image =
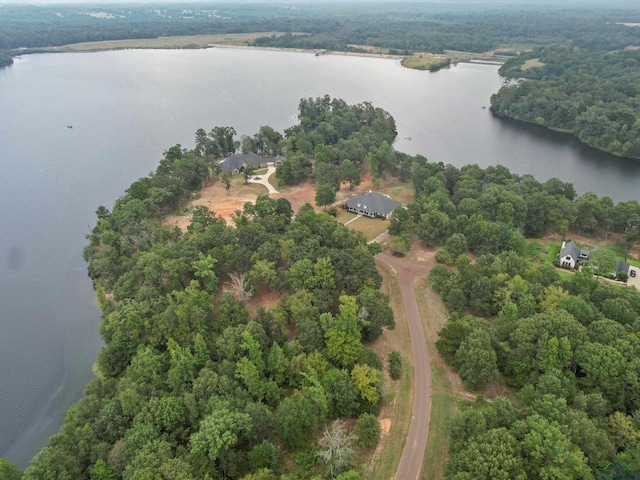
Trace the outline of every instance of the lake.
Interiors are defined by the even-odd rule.
[[[501,163],[517,173],[530,173],[542,180],[555,176],[573,183],[579,193],[591,191],[618,201],[640,198],[640,162],[613,157],[583,146],[569,136],[494,117],[488,109],[490,95],[498,90],[502,82],[495,66],[462,64],[434,73],[404,69],[394,60],[284,52],[229,49],[141,51],[32,55],[0,71],[0,313],[0,455],[23,467],[60,427],[66,409],[77,400],[92,375],[91,368],[99,348],[99,315],[81,254],[99,205],[110,206],[131,182],[155,169],[163,151],[177,143],[192,149],[196,129],[233,125],[240,135],[254,135],[263,124],[281,131],[295,123],[299,98],[329,95],[354,103],[368,101],[391,112],[399,129],[396,150],[425,155],[432,161],[461,166],[472,162],[484,166]]]

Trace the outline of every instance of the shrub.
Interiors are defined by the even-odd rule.
[[[390,375],[392,379],[397,380],[401,378],[402,372],[402,361],[401,356],[399,352],[394,350],[389,355],[389,369]]]
[[[356,421],[355,430],[358,445],[365,447],[372,447],[378,444],[380,437],[381,429],[376,417],[369,413],[362,413]]]

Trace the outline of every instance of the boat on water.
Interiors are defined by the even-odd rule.
[[[71,125],[67,125],[68,130],[69,129],[72,129],[74,127]]]

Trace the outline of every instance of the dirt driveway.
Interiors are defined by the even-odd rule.
[[[395,271],[400,285],[403,304],[406,313],[412,344],[412,350],[414,359],[415,379],[413,397],[412,418],[405,446],[394,478],[398,480],[415,480],[419,478],[428,436],[431,405],[431,373],[423,329],[415,295],[415,285],[417,280],[425,276],[429,270],[426,266],[407,262],[385,254],[377,254],[376,259],[385,264]]]

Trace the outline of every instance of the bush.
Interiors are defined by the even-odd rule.
[[[397,380],[401,378],[402,372],[402,361],[401,356],[399,352],[394,350],[389,355],[389,369],[390,375],[392,379]]]
[[[443,264],[449,265],[453,263],[452,257],[451,255],[445,247],[440,247],[436,253],[435,258],[435,259],[438,263]]]
[[[355,429],[354,429],[357,439],[358,445],[365,447],[372,447],[378,444],[379,442],[381,430],[378,422],[376,416],[369,413],[362,413],[356,421]]]
[[[363,365],[367,365],[378,370],[383,370],[383,364],[381,360],[375,352],[375,351],[365,346],[362,350],[360,355],[358,359],[358,363]]]
[[[332,207],[325,210],[327,211],[325,212],[334,217],[337,217],[338,211],[336,207]]]

